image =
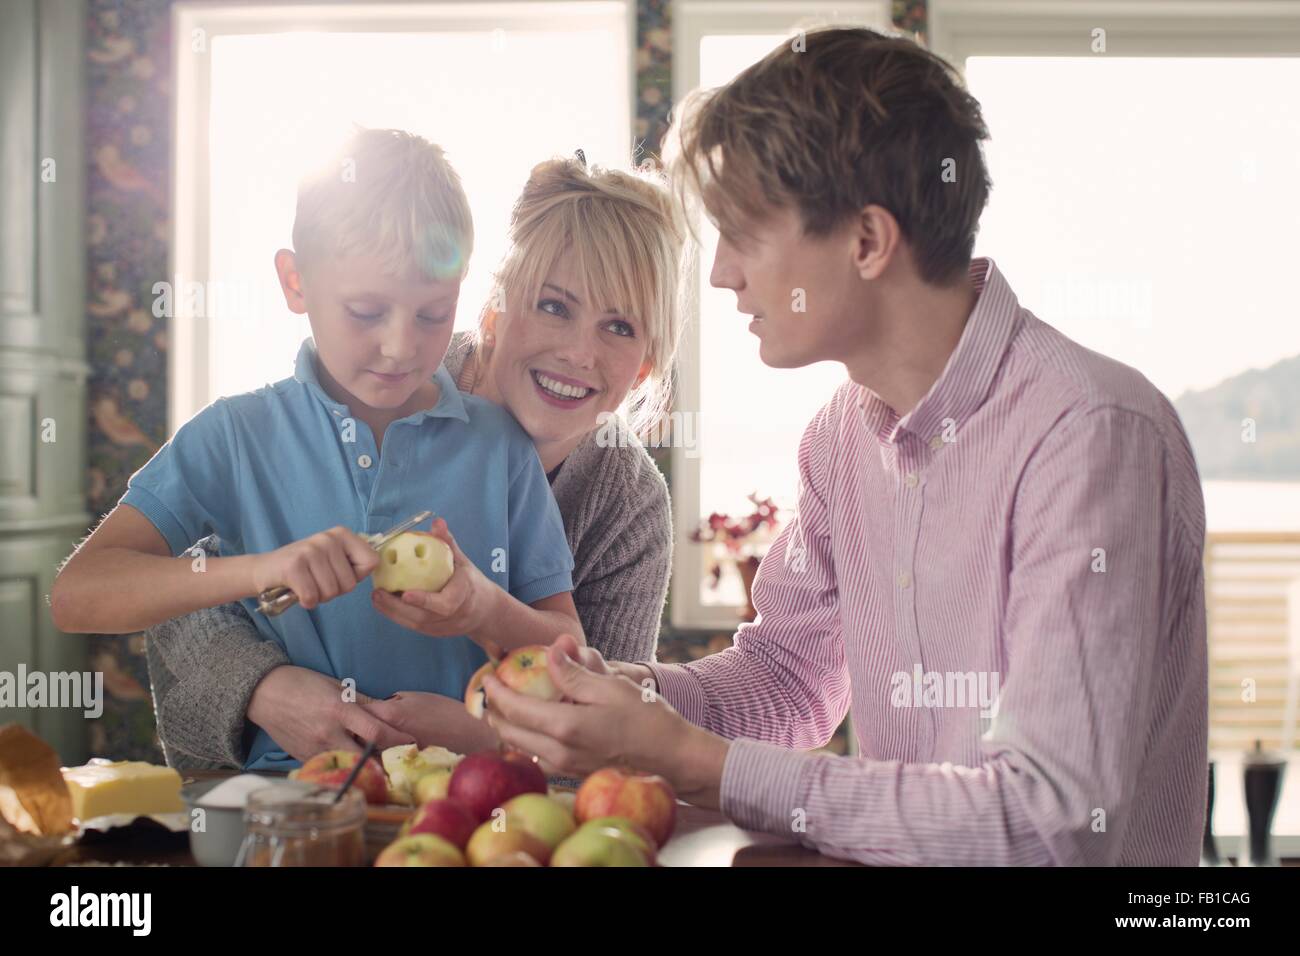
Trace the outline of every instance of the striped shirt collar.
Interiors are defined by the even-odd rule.
[[[982,257],[971,260],[969,273],[978,297],[960,338],[943,371],[920,402],[902,418],[871,390],[863,386],[861,404],[867,425],[881,444],[894,444],[903,432],[911,433],[935,447],[941,440],[950,419],[957,428],[981,406],[989,394],[993,380],[1020,323],[1020,309],[1015,295],[991,258]]]

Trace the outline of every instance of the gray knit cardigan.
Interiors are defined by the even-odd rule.
[[[609,426],[594,432],[567,457],[551,483],[575,562],[573,597],[588,643],[612,661],[653,661],[671,568],[672,530],[669,495],[665,480],[644,448],[619,421],[616,441],[610,442]],[[167,621],[146,631],[147,658],[158,732],[168,764],[183,769],[241,768],[254,731],[245,714],[255,687],[271,669],[290,662],[280,645],[262,638],[240,603],[232,603]],[[444,364],[455,379],[473,345],[469,335],[455,335]]]

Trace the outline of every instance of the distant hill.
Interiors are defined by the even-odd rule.
[[[1252,369],[1234,376],[1209,389],[1186,392],[1174,402],[1192,443],[1202,478],[1210,480],[1280,480],[1300,481],[1300,355],[1283,360],[1265,369]],[[1255,421],[1255,439],[1253,443],[1243,441],[1243,421],[1246,417]]]

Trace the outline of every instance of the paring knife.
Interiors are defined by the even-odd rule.
[[[259,596],[258,611],[268,617],[274,617],[298,603],[298,596],[291,590],[283,585],[264,590]],[[391,540],[400,534],[431,518],[433,513],[427,509],[405,520],[384,533],[364,536],[374,550],[379,551]]]

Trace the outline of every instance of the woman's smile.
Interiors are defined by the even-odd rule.
[[[598,394],[600,390],[572,378],[535,369],[529,370],[536,391],[541,400],[554,407],[566,409],[573,409],[581,406],[594,395]]]

